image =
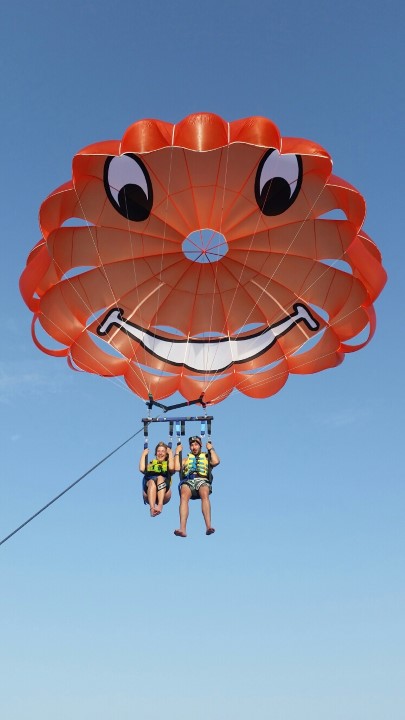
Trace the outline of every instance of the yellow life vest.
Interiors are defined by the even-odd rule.
[[[168,465],[167,461],[159,461],[155,458],[150,462],[148,463],[146,472],[149,474],[154,474],[158,475],[167,476],[168,474]]]
[[[209,474],[209,466],[208,459],[206,453],[201,453],[196,456],[190,452],[187,457],[187,461],[184,470],[184,475],[188,476],[194,473],[196,473],[199,477],[208,478]]]

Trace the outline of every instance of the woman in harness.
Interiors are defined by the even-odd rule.
[[[171,486],[172,476],[174,472],[174,460],[171,448],[163,442],[159,442],[155,449],[155,458],[146,464],[146,460],[148,453],[148,449],[144,450],[141,456],[139,464],[139,470],[144,474],[142,487],[144,503],[149,505],[151,517],[155,517],[161,513],[164,505],[168,503],[171,497]]]

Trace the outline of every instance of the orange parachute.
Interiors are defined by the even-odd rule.
[[[120,141],[99,142],[80,151],[73,159],[72,180],[55,190],[40,206],[41,239],[31,252],[20,280],[21,295],[33,313],[33,338],[40,349],[52,355],[67,357],[71,367],[106,376],[123,376],[128,386],[141,398],[163,399],[178,391],[188,400],[202,394],[207,402],[220,402],[235,388],[250,397],[265,398],[279,391],[291,373],[308,374],[338,365],[347,353],[365,346],[376,328],[373,303],[385,285],[386,276],[376,244],[361,230],[365,215],[365,200],[354,187],[332,174],[332,160],[325,150],[309,140],[282,137],[274,122],[258,116],[228,123],[215,114],[201,113],[188,116],[175,125],[157,120],[140,120],[129,127]],[[36,332],[37,323],[59,346],[45,347]]]

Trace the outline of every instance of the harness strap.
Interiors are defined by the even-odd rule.
[[[149,424],[145,418],[143,421],[144,447],[144,449],[148,450],[148,436]],[[147,468],[148,462],[148,452],[145,457],[145,473]]]
[[[180,420],[176,420],[176,429],[177,443],[177,447],[182,444],[181,443],[181,420],[179,419]],[[181,483],[183,476],[182,460],[183,460],[182,456],[182,452],[180,449],[179,454],[179,460],[180,464],[179,477]]]

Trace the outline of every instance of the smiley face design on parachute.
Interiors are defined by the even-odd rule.
[[[32,252],[21,280],[21,293],[45,332],[63,346],[47,350],[34,332],[36,343],[50,354],[66,355],[73,367],[105,375],[122,375],[131,389],[143,398],[152,392],[156,400],[178,391],[188,399],[205,391],[211,402],[220,401],[235,388],[249,395],[265,398],[282,388],[290,372],[304,374],[332,367],[342,361],[344,354],[364,345],[373,333],[375,322],[372,304],[384,285],[385,275],[377,247],[362,230],[365,213],[364,199],[352,186],[331,174],[332,164],[329,154],[313,142],[296,138],[282,138],[275,124],[264,118],[249,118],[228,123],[210,112],[189,116],[176,125],[155,120],[138,121],[128,128],[121,141],[107,141],[87,147],[74,157],[72,181],[53,192],[41,207],[40,220],[43,237]],[[368,338],[354,341],[368,329]]]
[[[196,373],[206,373],[208,368],[211,373],[223,372],[235,363],[243,363],[257,358],[273,345],[277,338],[302,321],[311,331],[318,330],[319,324],[303,304],[295,304],[291,315],[257,332],[241,337],[222,337],[205,340],[188,337],[182,340],[168,339],[157,332],[148,330],[126,319],[121,308],[110,309],[96,330],[100,336],[107,336],[115,326],[139,342],[147,351],[158,359],[176,366],[183,366]],[[141,223],[148,219],[153,208],[153,187],[147,168],[138,156],[132,153],[107,158],[104,169],[104,184],[107,196],[118,213],[133,223]],[[298,194],[302,180],[302,162],[300,157],[295,155],[282,155],[275,149],[270,149],[263,156],[256,173],[254,185],[254,196],[261,213],[268,216],[280,215],[291,206]],[[228,251],[228,245],[224,236],[219,231],[205,228],[193,230],[182,244],[184,255],[191,262],[215,263],[224,258]]]

